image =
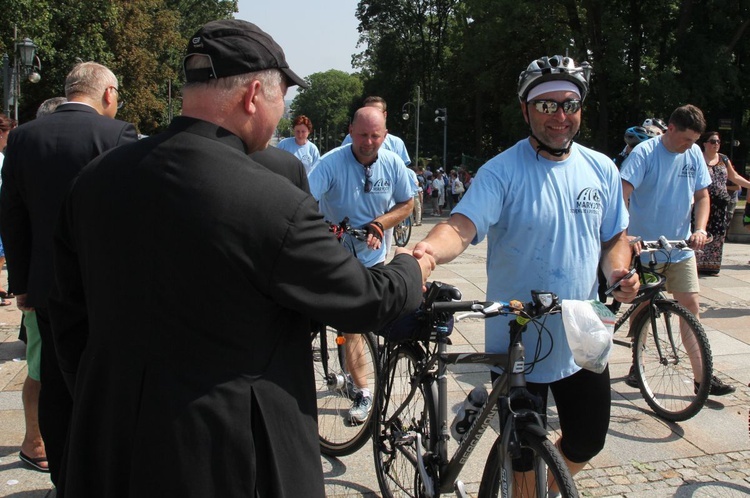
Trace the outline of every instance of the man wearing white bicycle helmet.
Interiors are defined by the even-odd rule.
[[[439,264],[451,261],[471,244],[477,244],[487,237],[487,299],[498,301],[521,299],[533,289],[553,291],[562,299],[586,300],[596,298],[597,270],[600,264],[610,284],[625,276],[630,263],[630,251],[625,232],[628,220],[617,169],[609,157],[573,142],[580,129],[582,103],[589,91],[590,66],[586,63],[577,66],[571,57],[557,56],[536,59],[519,75],[518,89],[521,111],[530,128],[530,135],[492,159],[480,168],[472,184],[447,221],[438,225],[413,249],[416,257],[431,253]],[[526,333],[523,338],[527,352],[541,351],[540,357],[528,374],[528,389],[546,401],[548,389],[552,390],[558,410],[562,437],[556,442],[573,475],[603,448],[608,428],[611,402],[609,369],[600,374],[582,369],[574,362],[559,315],[549,317],[544,334]],[[509,316],[486,319],[485,331],[487,351],[507,352],[509,337],[507,333]],[[618,299],[628,302],[634,298],[638,287],[637,277],[625,279],[616,294]]]

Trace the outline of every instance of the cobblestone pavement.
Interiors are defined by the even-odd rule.
[[[750,244],[726,244],[721,276],[701,278],[701,319],[712,346],[715,374],[739,388],[733,395],[710,399],[703,410],[691,420],[679,423],[666,422],[653,415],[637,391],[623,383],[630,364],[630,351],[626,348],[614,348],[610,364],[613,401],[610,429],[605,449],[575,478],[580,494],[585,497],[657,498],[662,497],[731,497],[750,496],[750,440],[748,433],[750,398],[750,291]],[[0,308],[0,497],[27,498],[46,498],[51,488],[48,475],[26,469],[17,457],[24,427],[20,391],[26,372],[23,345],[16,339],[20,314],[14,306]],[[374,471],[372,450],[369,444],[346,458],[321,458],[326,480],[326,492],[329,497],[380,497]],[[438,268],[432,277],[457,286],[466,299],[483,299],[486,285],[484,244],[471,247],[456,261]],[[449,408],[455,411],[473,385],[487,382],[487,371],[462,368],[451,373]],[[468,320],[458,323],[452,337],[455,351],[484,349],[482,320]],[[470,496],[476,496],[484,464],[482,460],[494,438],[489,430],[461,474]],[[438,219],[426,216],[423,226],[413,228],[412,242],[420,240]],[[550,427],[556,429],[555,411],[551,406]]]

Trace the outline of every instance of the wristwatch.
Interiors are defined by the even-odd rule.
[[[701,233],[705,236],[709,235],[708,234],[706,230],[700,229],[698,229],[693,232],[697,233]]]

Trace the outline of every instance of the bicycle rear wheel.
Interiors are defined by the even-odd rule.
[[[350,335],[349,346],[345,343],[339,344],[344,338],[343,334],[322,325],[312,336],[312,352],[317,394],[318,427],[321,453],[331,456],[345,456],[355,452],[364,445],[370,436],[374,410],[371,410],[364,423],[357,423],[350,418],[349,411],[352,407],[358,391],[362,388],[370,389],[373,401],[377,395],[378,378],[377,373],[377,343],[371,333]],[[357,365],[360,373],[358,377],[366,379],[365,385],[356,386],[353,381],[351,369],[353,365]]]
[[[513,461],[509,455],[503,453],[502,436],[498,438],[488,456],[478,494],[479,498],[511,497],[536,498],[548,498],[550,478],[553,477],[562,498],[574,498],[579,496],[573,479],[562,457],[555,446],[547,438],[531,433],[522,431],[519,435],[522,450],[531,454],[531,470],[523,473],[513,471]],[[512,476],[510,479],[504,476]]]
[[[712,358],[707,337],[699,321],[687,309],[675,302],[674,301],[656,301],[650,308],[644,308],[634,320],[635,336],[633,355],[636,375],[641,393],[647,403],[658,416],[670,421],[684,421],[696,415],[704,405],[709,393],[712,370]],[[703,366],[700,376],[694,369],[691,360],[695,363]],[[696,388],[694,381],[699,383],[700,387]]]
[[[378,420],[374,427],[373,445],[376,473],[379,485],[383,498],[401,498],[422,496],[422,483],[417,464],[417,434],[421,435],[423,451],[431,451],[437,441],[435,398],[435,385],[432,377],[424,378],[410,398],[412,383],[420,380],[416,378],[419,362],[425,358],[425,352],[418,346],[405,344],[387,352],[386,365],[382,373],[381,389],[376,406],[378,413]]]
[[[394,227],[394,238],[395,244],[399,247],[405,247],[409,242],[412,230],[412,220],[411,215]]]

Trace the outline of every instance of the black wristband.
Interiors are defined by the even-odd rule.
[[[382,242],[384,234],[384,227],[380,222],[373,220],[365,227],[367,233],[372,235],[380,241]]]

